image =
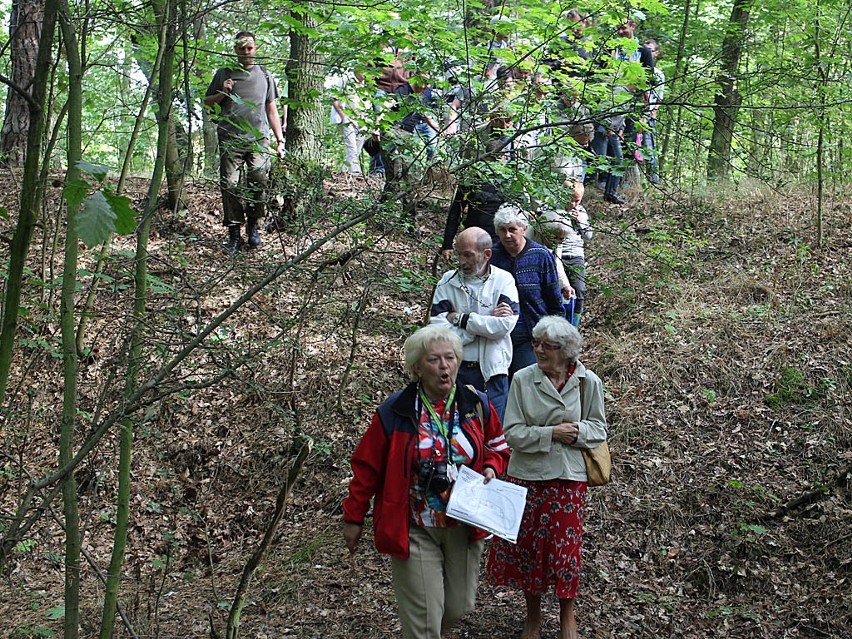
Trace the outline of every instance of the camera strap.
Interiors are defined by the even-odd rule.
[[[455,425],[454,414],[454,402],[456,389],[454,386],[446,402],[445,409],[446,419],[438,415],[431,403],[421,388],[419,394],[421,402],[426,408],[430,416],[432,422],[439,434],[443,436],[446,442],[446,451],[447,461],[450,461],[452,443],[451,441],[454,434]],[[433,452],[435,447],[433,441]]]

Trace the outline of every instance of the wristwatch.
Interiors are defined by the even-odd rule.
[[[452,325],[458,327],[460,326],[460,323],[462,318],[462,314],[460,313],[456,313],[451,321]]]

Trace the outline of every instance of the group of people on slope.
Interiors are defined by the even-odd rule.
[[[407,68],[405,53],[392,48],[370,87],[371,100],[368,104],[354,87],[367,81],[363,73],[352,74],[351,85],[345,85],[332,101],[330,122],[341,127],[346,152],[345,167],[350,173],[360,173],[361,148],[369,150],[371,170],[385,175],[386,184],[397,182],[407,171],[412,138],[422,140],[426,157],[435,157],[438,136],[467,132],[476,140],[474,147],[488,149],[487,157],[498,158],[513,154],[535,154],[539,142],[533,134],[516,136],[522,124],[511,115],[514,100],[542,100],[548,79],[544,74],[530,74],[492,60],[480,67],[455,73],[459,83],[442,95],[421,75]],[[255,61],[257,46],[254,34],[241,30],[235,37],[236,64],[217,69],[203,99],[217,123],[220,157],[220,185],[223,203],[223,223],[228,229],[227,252],[236,254],[245,243],[252,249],[260,245],[259,221],[265,215],[266,189],[273,156],[284,156],[284,132],[277,104],[279,90],[270,72]],[[633,87],[613,86],[613,93],[640,93],[646,111],[640,119],[617,114],[593,124],[595,117],[580,102],[576,90],[555,80],[550,116],[556,130],[563,128],[575,144],[553,158],[553,171],[562,175],[567,183],[592,182],[604,189],[604,199],[613,203],[624,203],[618,192],[624,141],[641,144],[634,154],[646,161],[650,181],[658,182],[654,133],[657,113],[663,98],[664,75],[653,64],[660,55],[660,46],[651,39],[642,44],[635,36],[636,20],[628,17],[618,29],[618,36],[636,41],[636,48],[617,48],[611,55],[619,61],[639,62],[648,70],[650,90],[642,92]],[[593,48],[582,34],[589,20],[574,8],[568,15],[574,27],[561,41],[583,60],[590,60]],[[463,178],[456,198],[479,198],[493,207],[502,196],[499,183],[468,184]],[[599,156],[612,157],[612,167],[587,173],[583,153],[576,150],[578,145]],[[365,107],[374,123],[396,110],[390,132],[363,131]],[[491,45],[509,49],[512,43],[497,21]],[[557,54],[547,62],[557,79],[567,64]],[[581,68],[572,62],[567,75],[582,77]],[[516,82],[527,84],[526,98],[517,89]]]
[[[579,362],[582,337],[564,315],[563,298],[581,290],[551,249],[561,248],[568,267],[582,266],[575,253],[590,230],[584,210],[581,215],[582,184],[573,184],[571,212],[542,211],[534,232],[547,246],[532,239],[529,217],[518,207],[490,196],[481,197],[483,213],[470,208],[478,197],[463,196],[465,229],[451,241],[460,266],[444,275],[433,294],[430,325],[415,332],[405,343],[405,360],[412,382],[380,404],[352,459],[353,476],[344,505],[344,541],[352,554],[357,549],[372,502],[376,549],[390,555],[403,636],[407,639],[437,639],[474,606],[486,534],[446,516],[447,500],[460,465],[469,466],[489,481],[499,476],[528,488],[527,501],[517,545],[495,538],[490,547],[487,574],[494,583],[522,590],[528,606],[522,639],[537,639],[542,631],[541,597],[552,585],[560,601],[561,639],[577,637],[574,606],[579,580],[587,479],[582,450],[599,446],[607,434],[601,380]],[[239,32],[234,46],[239,67],[217,70],[204,102],[217,111],[221,159],[220,176],[229,252],[236,253],[244,242],[241,227],[246,226],[248,246],[260,246],[258,223],[263,214],[264,192],[271,154],[284,155],[283,131],[276,105],[278,90],[268,71],[255,63],[256,43],[253,33]],[[239,185],[240,170],[246,170],[246,192]],[[451,237],[462,219],[460,210]]]
[[[370,170],[396,181],[399,171],[386,166],[390,157],[400,166],[408,166],[415,155],[422,155],[422,148],[400,145],[397,137],[416,133],[426,147],[427,158],[435,158],[438,138],[462,134],[467,141],[453,149],[463,155],[497,140],[504,144],[503,153],[529,158],[540,154],[543,134],[553,141],[572,136],[577,146],[559,144],[561,149],[553,159],[553,170],[570,178],[597,185],[603,190],[605,202],[623,204],[619,191],[625,153],[646,165],[649,182],[658,183],[655,131],[657,112],[662,101],[665,76],[654,64],[661,54],[659,44],[653,40],[642,42],[635,36],[637,17],[627,17],[612,35],[636,43],[611,50],[598,47],[583,33],[591,26],[591,18],[574,8],[566,14],[572,28],[552,43],[539,71],[531,73],[514,64],[502,64],[495,58],[448,69],[444,81],[455,82],[448,91],[429,85],[426,77],[410,69],[413,62],[403,50],[391,49],[391,59],[376,78],[372,108],[361,99],[366,81],[362,73],[350,73],[330,79],[329,87],[334,87],[330,122],[340,126],[346,152],[344,170],[352,174],[362,173],[359,157],[362,147],[371,155]],[[611,59],[614,67],[606,98],[593,112],[581,102],[587,92],[582,88],[601,66]],[[375,129],[366,132],[364,123],[377,121],[387,109],[404,113],[396,125],[382,135]],[[623,81],[625,61],[639,63],[646,69],[647,79],[640,89]],[[498,21],[492,45],[512,49],[511,39],[500,30]],[[609,157],[602,167],[586,174],[587,159],[592,156]]]
[[[552,585],[560,602],[560,639],[577,639],[574,605],[581,572],[581,552],[587,485],[582,449],[598,447],[607,437],[602,381],[578,361],[583,338],[563,314],[563,299],[555,256],[547,247],[527,237],[529,221],[519,208],[505,203],[493,215],[494,243],[488,230],[469,225],[453,240],[458,267],[445,273],[433,291],[430,325],[416,331],[405,343],[405,360],[412,382],[380,405],[353,456],[349,494],[343,504],[345,542],[351,553],[356,552],[373,499],[373,529],[377,550],[392,556],[392,576],[404,639],[438,639],[474,606],[486,533],[446,516],[447,503],[459,466],[466,465],[483,475],[486,483],[498,476],[527,488],[526,505],[516,545],[495,537],[488,556],[487,576],[493,583],[523,590],[527,608],[522,639],[539,639],[542,628],[542,597]]]

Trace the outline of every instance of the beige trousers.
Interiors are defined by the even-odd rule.
[[[478,585],[480,561],[484,546],[484,540],[473,542],[469,541],[470,527],[461,524],[452,528],[431,528],[411,524],[409,537],[410,555],[408,560],[392,558],[392,571],[393,585],[397,600],[403,639],[440,639],[442,630],[448,630],[465,614],[473,609]]]

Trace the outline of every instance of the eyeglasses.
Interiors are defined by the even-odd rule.
[[[542,340],[534,339],[532,341],[533,348],[537,348],[540,347],[546,350],[553,351],[557,351],[562,347],[558,344],[554,344]]]

